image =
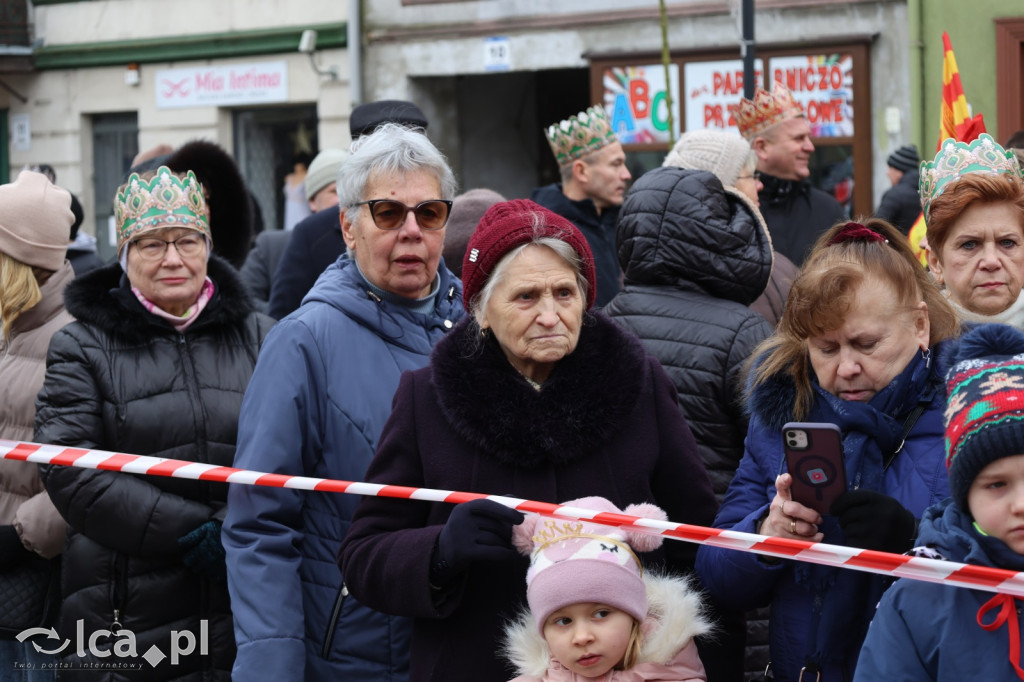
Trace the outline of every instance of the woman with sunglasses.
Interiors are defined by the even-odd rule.
[[[69,283],[65,291],[65,307],[77,320],[54,334],[49,349],[45,382],[38,396],[34,440],[58,445],[166,457],[229,467],[234,459],[239,411],[261,344],[274,321],[253,309],[244,286],[229,263],[212,254],[210,219],[204,190],[193,172],[176,173],[162,166],[155,171],[131,174],[114,198],[119,262],[96,269]],[[63,663],[77,669],[72,676],[83,680],[229,680],[235,650],[221,533],[227,490],[219,484],[53,465],[41,469],[46,491],[69,527],[62,562],[63,597],[57,627],[61,640],[80,641],[81,634],[103,643],[88,647],[84,658],[71,646],[61,652]],[[205,654],[197,649],[157,668],[109,669],[130,639],[122,629],[134,634],[133,650],[142,655],[153,647],[166,652],[174,631],[205,635]],[[115,633],[112,639],[96,640],[104,630]]]
[[[299,308],[276,325],[262,351],[242,409],[237,466],[260,471],[362,481],[389,412],[401,373],[424,366],[434,345],[463,315],[460,283],[444,265],[441,256],[448,214],[457,186],[446,160],[423,133],[388,123],[356,142],[339,172],[340,225],[348,251],[324,271]],[[407,679],[409,627],[405,620],[377,613],[350,598],[335,558],[359,500],[355,497],[233,485],[225,527],[228,573],[239,649],[233,678],[243,680]]]
[[[673,520],[709,524],[717,505],[686,421],[677,407],[675,388],[656,359],[647,354],[639,340],[594,309],[597,281],[593,257],[585,237],[570,221],[526,199],[496,203],[485,213],[468,244],[463,262],[464,300],[470,315],[436,346],[429,366],[403,375],[367,479],[372,482],[503,495],[552,502],[588,495],[604,496],[620,507],[648,501],[664,509]],[[511,530],[523,514],[486,499],[459,505],[367,498],[359,509],[341,551],[342,573],[354,597],[369,606],[414,618],[410,668],[411,679],[504,682],[515,676],[498,655],[504,624],[525,603],[527,559],[511,547]],[[662,551],[645,555],[645,565],[681,572],[691,568],[696,550],[685,543],[667,543]]]

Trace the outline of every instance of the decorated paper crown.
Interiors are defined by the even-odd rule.
[[[595,105],[583,112],[548,127],[545,132],[552,150],[560,167],[569,164],[618,140],[611,127],[611,123],[602,105]]]
[[[920,166],[919,193],[922,206],[927,219],[931,202],[945,191],[950,182],[970,173],[1001,174],[1008,174],[1024,179],[1024,175],[1014,153],[1001,147],[990,135],[984,133],[970,143],[961,142],[951,138],[944,140],[933,161],[923,161]]]
[[[750,141],[770,127],[787,119],[804,115],[803,107],[793,97],[788,88],[779,81],[775,81],[772,93],[760,87],[756,88],[753,100],[741,98],[739,105],[729,105],[729,110],[735,117],[741,136]]]
[[[160,166],[151,180],[142,179],[138,173],[132,173],[122,191],[115,193],[114,209],[118,240],[118,252],[131,239],[142,233],[169,227],[183,227],[198,231],[210,239],[209,211],[202,187],[191,169],[181,179],[165,166]]]

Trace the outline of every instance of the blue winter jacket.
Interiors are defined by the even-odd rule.
[[[857,667],[855,682],[874,682],[878,680],[898,680],[902,682],[960,682],[964,680],[1019,680],[1010,662],[1010,623],[1005,623],[990,633],[979,626],[976,619],[980,608],[994,598],[1016,608],[1010,618],[1020,619],[1020,602],[1011,596],[997,597],[994,593],[900,578],[884,595],[866,638]],[[927,510],[920,526],[918,544],[930,550],[925,556],[938,555],[952,561],[1005,568],[1018,571],[1024,570],[1024,556],[1014,554],[1001,540],[981,536],[974,530],[972,520],[949,499]],[[1001,602],[984,615],[983,622],[990,625],[1000,612]]]
[[[279,322],[267,339],[243,401],[235,466],[256,471],[361,481],[374,452],[402,372],[426,366],[432,346],[462,317],[461,284],[442,263],[434,313],[426,316],[382,300],[369,289],[352,260],[342,257],[324,271],[298,310]],[[338,550],[360,498],[355,496],[233,484],[229,492],[224,537],[238,653],[232,675],[239,680],[408,680],[409,622],[372,611],[348,597],[337,562]]]
[[[828,600],[840,598],[846,579],[816,590],[798,576],[798,566],[812,566],[788,560],[769,565],[755,554],[704,545],[698,551],[696,569],[705,588],[727,608],[746,610],[770,604],[770,648],[772,667],[777,682],[797,681],[813,642],[811,631],[820,632],[811,613],[815,594]],[[795,394],[791,381],[760,385],[754,392],[750,405],[752,413],[743,456],[714,523],[716,527],[755,534],[775,494],[774,480],[786,470],[781,436],[783,423],[791,420]],[[942,414],[946,404],[944,392],[940,386],[908,435],[903,448],[883,477],[880,492],[895,498],[918,519],[927,507],[940,501],[949,495],[944,455]],[[844,662],[825,661],[822,680],[848,680],[870,615],[858,622],[848,613],[850,635]],[[841,422],[848,481],[855,481],[851,463],[860,456],[852,450],[855,437]],[[834,532],[826,531],[825,543],[846,544],[833,517],[825,517],[833,522]],[[933,366],[933,379],[938,382],[941,372]],[[881,581],[881,577],[859,574]]]

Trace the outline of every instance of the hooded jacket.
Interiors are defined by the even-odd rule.
[[[820,235],[835,223],[845,217],[843,208],[833,196],[816,188],[806,179],[800,181],[786,180],[762,173],[763,188],[759,194],[760,210],[770,231],[775,249],[787,257],[797,266],[801,266],[811,247]]]
[[[676,405],[674,388],[656,360],[646,354],[640,342],[599,313],[586,314],[576,349],[559,361],[539,393],[516,372],[492,337],[478,345],[476,329],[465,321],[438,345],[428,367],[404,375],[396,393],[393,410],[366,478],[370,482],[506,495],[551,503],[588,496],[603,496],[620,508],[632,503],[654,502],[674,520],[697,524],[709,524],[716,504],[689,430]],[[505,682],[512,672],[494,655],[500,645],[503,622],[516,616],[525,597],[526,557],[472,565],[451,588],[440,593],[431,588],[429,576],[432,550],[452,510],[452,505],[365,497],[340,553],[342,568],[353,594],[374,608],[414,618],[410,674],[416,682],[462,680]],[[643,559],[680,573],[691,569],[694,549],[674,541]]]
[[[903,682],[951,682],[963,680],[1019,680],[1011,663],[1014,644],[1019,651],[1020,640],[1013,641],[1009,621],[990,632],[978,625],[979,610],[990,601],[995,605],[982,618],[987,625],[996,621],[1004,602],[1009,608],[1009,619],[1020,619],[1021,602],[1013,596],[901,578],[884,595],[870,628],[859,659],[855,681],[896,680]],[[1024,570],[1024,556],[1015,553],[999,539],[980,535],[973,526],[973,519],[950,499],[929,509],[920,524],[916,554],[932,558],[1020,571]]]
[[[643,637],[640,655],[636,664],[628,670],[614,670],[599,678],[585,678],[572,672],[554,659],[531,614],[527,612],[518,621],[507,627],[504,654],[514,665],[519,675],[511,682],[583,682],[587,679],[595,679],[601,682],[694,682],[707,680],[693,638],[710,632],[713,626],[703,615],[698,593],[685,578],[646,574],[644,580],[647,589],[648,617],[641,626]]]
[[[883,194],[875,216],[889,222],[899,229],[906,236],[922,212],[918,188],[919,180],[919,169],[905,171],[897,183]]]
[[[48,355],[46,379],[38,398],[35,431],[36,442],[180,459],[230,467],[234,455],[240,406],[262,342],[273,321],[252,311],[247,294],[229,265],[213,255],[208,263],[208,275],[217,287],[209,303],[193,324],[180,334],[167,321],[146,311],[131,291],[119,263],[96,269],[73,281],[66,289],[66,307],[78,319],[54,335]],[[126,659],[78,655],[71,645],[61,653],[64,664],[95,664],[98,669],[75,671],[75,680],[229,680],[234,649],[228,593],[224,582],[193,571],[185,565],[179,539],[222,513],[227,491],[223,484],[53,465],[41,468],[46,489],[70,528],[62,562],[63,601],[57,627],[61,638],[77,641],[76,621],[82,619],[86,638],[117,623],[135,634],[137,656],[143,656],[154,646],[167,656],[173,631],[190,631],[198,641],[206,633],[205,654],[197,653],[135,670],[102,669],[102,664]]]
[[[402,373],[426,365],[432,348],[462,316],[461,285],[441,263],[433,313],[422,314],[382,299],[370,289],[353,260],[343,256],[325,270],[298,310],[278,323],[268,338],[243,403],[236,466],[264,472],[363,481]],[[233,679],[251,681],[358,679],[388,681],[408,679],[409,625],[405,620],[375,612],[350,597],[337,563],[337,553],[360,499],[356,496],[249,486],[231,487],[224,536],[238,650]]]
[[[742,405],[742,367],[756,345],[773,332],[762,316],[747,307],[765,291],[773,265],[772,247],[766,226],[749,200],[739,192],[724,188],[712,173],[663,166],[640,176],[627,196],[620,213],[617,243],[627,286],[604,310],[614,321],[636,333],[674,381],[681,406],[693,433],[716,495],[723,496],[742,455],[747,422]]]
[[[67,262],[40,287],[42,298],[35,306],[21,314],[12,325],[10,340],[0,340],[0,438],[18,441],[31,441],[33,436],[36,397],[43,384],[47,351],[52,335],[75,319],[64,309],[64,289],[75,278],[72,266]],[[65,524],[44,489],[37,464],[0,459],[0,525],[13,524],[24,546],[45,558],[52,558],[61,552],[65,538]]]
[[[729,607],[744,610],[770,604],[770,646],[772,667],[777,680],[797,680],[807,657],[814,653],[814,641],[827,648],[830,659],[823,663],[822,680],[847,680],[855,667],[857,650],[886,579],[880,577],[841,569],[825,569],[800,561],[765,562],[752,553],[704,545],[698,551],[697,572],[709,594]],[[945,466],[943,414],[946,402],[942,384],[943,369],[935,358],[924,360],[919,354],[894,382],[907,382],[896,414],[889,415],[896,434],[886,432],[885,437],[898,436],[906,417],[920,402],[925,406],[888,469],[882,470],[880,450],[883,434],[855,418],[862,405],[840,406],[841,412],[831,417],[841,430],[848,485],[853,488],[862,476],[868,481],[878,480],[867,487],[895,498],[916,517],[950,494]],[[776,493],[774,483],[778,475],[786,471],[781,432],[784,424],[794,420],[795,386],[788,374],[771,376],[752,391],[749,403],[751,414],[745,453],[715,520],[715,527],[756,534]],[[846,544],[835,517],[825,515],[822,527],[825,543]],[[817,393],[809,416],[801,421],[824,421],[818,407],[824,399]],[[830,618],[833,607],[843,613]],[[822,608],[820,620],[813,614]],[[836,632],[830,643],[829,632]]]

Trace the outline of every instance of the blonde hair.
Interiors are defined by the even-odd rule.
[[[2,323],[2,336],[5,341],[10,338],[11,328],[19,316],[34,307],[42,298],[39,282],[39,276],[49,272],[48,271],[28,265],[0,251],[0,323]]]
[[[640,622],[634,618],[632,622],[632,627],[623,660],[621,666],[621,670],[629,670],[635,666],[639,659],[643,643],[643,635]]]
[[[802,272],[792,284],[776,333],[761,343],[751,355],[750,363],[763,359],[754,369],[751,390],[774,375],[789,374],[797,390],[793,413],[796,419],[802,419],[810,410],[813,396],[807,347],[808,340],[839,328],[854,304],[859,286],[867,279],[877,280],[892,290],[899,304],[910,310],[923,300],[926,304],[930,330],[929,347],[960,332],[959,318],[930,276],[915,258],[905,237],[894,227],[884,220],[873,218],[865,221],[864,226],[884,237],[885,241],[852,240],[831,244],[831,240],[847,226],[846,222],[836,224],[818,239],[803,267]]]

